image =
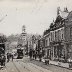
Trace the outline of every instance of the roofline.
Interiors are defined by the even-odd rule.
[[[45,37],[47,36],[51,33],[47,33],[47,34],[42,37]]]

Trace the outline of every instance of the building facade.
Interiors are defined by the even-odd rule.
[[[57,16],[55,21],[50,24],[50,28],[44,32],[43,38],[45,39],[45,50],[47,48],[46,52],[47,51],[46,53],[48,57],[49,56],[51,60],[56,60],[63,61],[69,59],[67,58],[72,58],[72,12],[68,12],[67,8],[64,8],[64,11],[61,11],[59,7],[57,11]]]

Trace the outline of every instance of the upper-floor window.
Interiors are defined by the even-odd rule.
[[[55,41],[56,39],[56,30],[55,32]]]
[[[46,38],[45,43],[45,45],[46,47],[48,42]]]
[[[51,42],[52,40],[52,32],[51,34]]]
[[[54,31],[53,33],[53,36],[52,37],[54,42]]]
[[[70,29],[70,35],[72,38],[72,26]]]
[[[61,40],[61,30],[58,30],[58,40]]]
[[[50,36],[49,38],[49,44],[50,42]]]
[[[61,29],[61,39],[64,39],[64,29]]]
[[[63,33],[62,35],[62,40],[63,38]]]
[[[49,46],[50,42],[49,38],[50,39],[49,37],[48,40],[47,46]]]
[[[58,30],[58,35],[57,33],[58,37],[58,42],[59,40],[59,34],[60,30]]]

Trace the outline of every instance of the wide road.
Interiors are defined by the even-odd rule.
[[[15,59],[13,62],[11,61],[7,63],[6,62],[6,67],[2,68],[0,71],[1,72],[51,72],[53,71],[48,70],[34,64],[29,62],[25,62],[21,59]]]

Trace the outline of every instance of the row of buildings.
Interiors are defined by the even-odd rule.
[[[35,42],[36,46],[33,44],[31,45],[33,45],[39,50],[45,51],[44,52],[44,56],[52,60],[53,60],[67,61],[67,59],[71,58],[72,60],[72,10],[70,13],[67,8],[64,8],[64,11],[61,11],[59,6],[57,9],[57,16],[55,20],[56,21],[53,21],[50,25],[50,27],[46,30],[44,31],[43,36],[39,36],[35,41],[37,42]]]
[[[62,11],[61,12],[60,7],[58,7],[57,12],[57,16],[55,21],[54,21],[50,24],[50,28],[49,29],[44,31],[43,38],[45,41],[44,48],[46,52],[47,53],[45,53],[47,57],[48,57],[52,60],[61,60],[59,61],[65,60],[65,61],[70,58],[72,59],[72,10],[70,13],[67,8],[64,8],[64,11]]]
[[[23,43],[27,45],[27,50],[29,51],[30,48],[34,48],[32,49],[39,51],[37,52],[42,51],[44,54],[44,56],[52,60],[54,60],[67,61],[67,59],[71,58],[72,60],[72,10],[70,13],[67,8],[64,8],[64,11],[61,11],[59,6],[57,9],[57,16],[54,22],[54,19],[53,21],[50,25],[50,27],[46,30],[44,31],[43,36],[38,35],[40,36],[34,36],[36,35],[31,36],[29,40],[26,40],[25,26],[24,28],[23,26],[23,32],[24,30],[23,34],[24,32],[23,36],[24,34],[24,38],[26,42],[27,43]]]

